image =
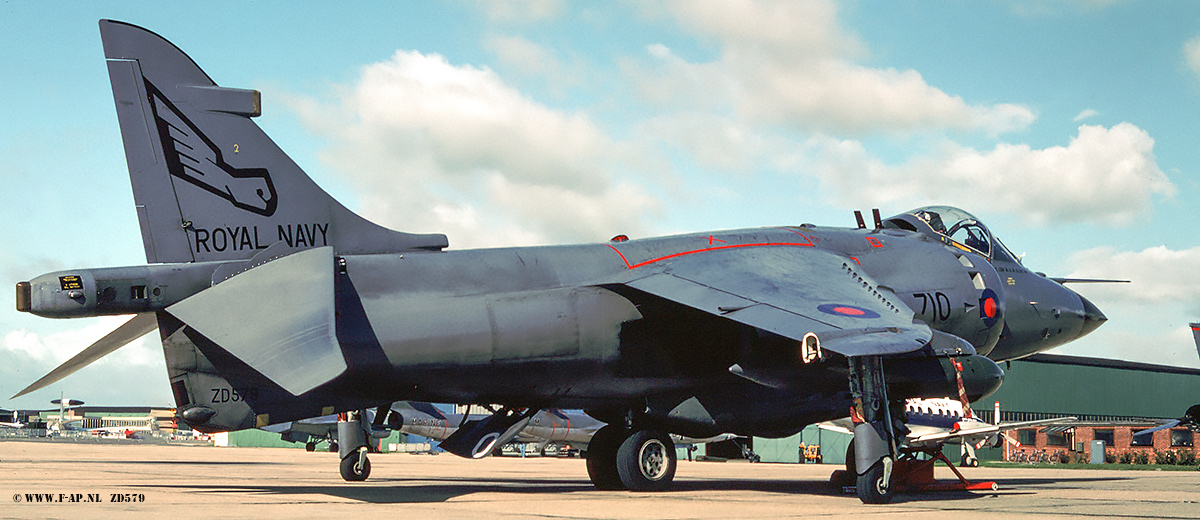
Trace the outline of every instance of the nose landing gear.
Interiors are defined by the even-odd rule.
[[[856,425],[854,429],[854,445],[856,476],[856,491],[861,501],[870,504],[883,504],[891,501],[896,490],[892,483],[892,469],[898,455],[899,438],[903,438],[901,417],[903,413],[903,402],[892,403],[888,398],[881,356],[850,357],[850,387],[854,403],[850,414]]]

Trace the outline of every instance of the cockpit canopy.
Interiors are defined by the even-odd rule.
[[[884,226],[920,232],[940,240],[948,245],[976,253],[991,261],[1002,260],[1019,263],[1019,259],[1008,250],[990,231],[982,222],[968,212],[949,206],[924,206],[890,218],[885,221]]]

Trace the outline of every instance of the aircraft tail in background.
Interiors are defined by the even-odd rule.
[[[1190,326],[1193,333],[1195,342],[1197,346],[1198,355],[1200,355],[1200,323],[1191,323]]]

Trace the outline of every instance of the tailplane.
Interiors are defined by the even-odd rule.
[[[345,208],[314,183],[251,119],[261,114],[260,92],[219,86],[182,51],[152,31],[118,21],[101,20],[100,27],[146,254],[151,263],[233,260],[247,259],[277,242],[292,250],[331,246],[336,254],[397,252],[418,250],[437,251],[447,246],[446,235],[401,233],[373,224]]]

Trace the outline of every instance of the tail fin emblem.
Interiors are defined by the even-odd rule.
[[[221,150],[159,90],[147,80],[146,85],[157,127],[164,149],[168,169],[171,175],[190,183],[228,201],[237,208],[267,217],[275,213],[278,203],[277,194],[267,168],[236,168],[225,162]]]

